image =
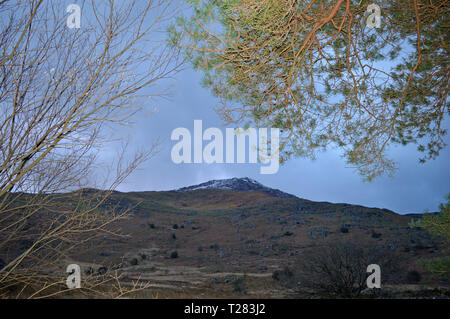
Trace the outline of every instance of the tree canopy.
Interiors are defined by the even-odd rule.
[[[357,169],[368,180],[385,173],[392,173],[395,169],[395,162],[386,156],[388,147],[393,144],[416,144],[422,153],[421,162],[435,158],[446,144],[443,137],[446,133],[444,126],[445,115],[450,114],[450,107],[447,99],[449,86],[449,0],[412,0],[386,1],[364,0],[311,0],[307,1],[289,0],[187,0],[192,6],[192,14],[182,17],[169,29],[172,44],[183,48],[187,57],[204,75],[203,83],[222,101],[218,110],[226,122],[281,128],[282,133],[281,144],[281,161],[286,160],[292,156],[305,156],[314,158],[319,150],[337,146],[342,149],[347,162]],[[378,29],[367,26],[375,14],[367,9],[373,4],[380,6],[381,24]]]

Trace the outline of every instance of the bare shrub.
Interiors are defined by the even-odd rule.
[[[66,25],[66,5],[60,1],[32,1],[0,0],[0,256],[4,262],[0,270],[0,296],[8,297],[9,288],[16,285],[33,289],[28,296],[45,297],[58,284],[64,287],[61,270],[72,250],[101,235],[124,235],[110,230],[110,224],[124,217],[131,210],[104,206],[113,191],[135,168],[154,154],[154,147],[128,155],[127,144],[120,136],[113,136],[118,128],[128,124],[150,99],[165,93],[155,89],[155,84],[169,77],[178,67],[176,50],[169,49],[155,40],[155,34],[161,30],[161,24],[174,13],[167,1],[79,1],[83,11],[82,28],[69,30]],[[97,158],[100,151],[108,142],[117,143],[118,139],[123,141],[113,161]],[[98,187],[107,191],[96,191]]]
[[[393,255],[393,252],[384,246],[377,246],[373,245],[363,246],[349,241],[345,242],[334,243],[312,248],[303,253],[293,269],[294,279],[290,279],[290,282],[295,284],[297,290],[303,292],[307,292],[319,295],[325,297],[338,297],[349,298],[359,296],[363,290],[367,288],[366,280],[369,274],[367,272],[367,266],[371,264],[378,264],[381,268],[382,278],[382,282],[392,281],[396,279],[397,263]]]
[[[275,281],[279,281],[284,283],[286,284],[290,283],[294,283],[295,284],[292,280],[294,277],[294,275],[292,271],[289,267],[286,267],[281,270],[275,270],[272,275],[272,277]]]

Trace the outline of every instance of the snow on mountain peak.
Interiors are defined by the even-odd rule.
[[[253,179],[246,177],[242,178],[236,178],[217,180],[213,180],[203,183],[196,185],[181,188],[177,190],[182,192],[199,190],[206,189],[218,189],[236,191],[257,191],[264,192],[276,197],[284,198],[291,197],[295,197],[295,196],[285,193],[279,190],[270,188],[265,186]]]

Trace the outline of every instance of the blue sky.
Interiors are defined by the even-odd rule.
[[[347,167],[345,160],[340,157],[338,149],[319,154],[317,160],[295,158],[282,165],[276,175],[261,175],[259,169],[261,164],[174,164],[171,159],[170,150],[177,142],[170,140],[171,131],[178,127],[185,127],[193,131],[193,121],[200,118],[203,122],[203,129],[213,127],[226,128],[214,110],[219,101],[209,91],[200,85],[201,75],[188,67],[175,76],[170,89],[172,94],[169,100],[160,99],[147,106],[149,110],[158,109],[157,113],[137,121],[131,132],[131,144],[136,147],[147,147],[159,137],[162,143],[156,156],[144,164],[119,187],[120,191],[168,190],[216,179],[236,177],[250,177],[269,187],[277,188],[303,198],[318,201],[342,202],[373,207],[387,208],[399,213],[424,212],[425,210],[436,211],[450,189],[450,150],[446,148],[438,159],[424,164],[419,164],[418,159],[421,155],[414,146],[391,148],[390,155],[398,164],[398,169],[392,178],[386,176],[378,178],[371,182],[364,182],[359,174],[354,169]]]

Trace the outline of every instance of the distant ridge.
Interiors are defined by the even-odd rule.
[[[243,178],[236,178],[217,180],[213,180],[203,183],[196,185],[181,188],[176,191],[185,192],[206,189],[215,189],[237,191],[237,192],[244,191],[257,191],[266,193],[275,197],[282,198],[295,198],[296,196],[283,192],[277,189],[270,188],[265,186],[253,179],[247,177]]]

